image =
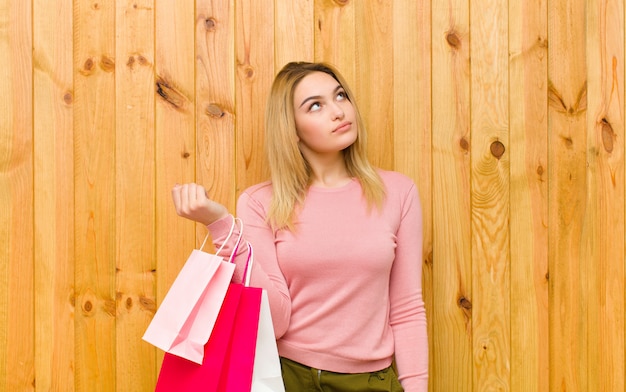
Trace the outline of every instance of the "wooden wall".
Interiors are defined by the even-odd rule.
[[[213,197],[232,207],[241,189],[266,178],[262,121],[265,98],[274,73],[289,60],[325,60],[339,67],[353,86],[369,130],[371,158],[376,165],[409,174],[419,185],[424,209],[424,283],[430,334],[431,391],[625,391],[625,282],[624,61],[625,13],[623,0],[395,0],[116,0],[0,0],[0,139],[0,391],[150,391],[154,387],[162,354],[140,338],[182,263],[206,231],[175,216],[169,194],[172,184],[196,180],[208,187]]]

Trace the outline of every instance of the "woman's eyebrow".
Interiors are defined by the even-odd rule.
[[[313,100],[317,100],[322,98],[322,96],[320,95],[314,95],[316,96],[312,96],[308,97],[305,99],[303,101],[299,106],[300,109],[306,102]],[[339,84],[338,84],[333,91],[333,94],[342,89],[344,88]]]

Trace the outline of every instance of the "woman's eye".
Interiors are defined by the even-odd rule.
[[[343,91],[342,91],[337,94],[337,98],[338,100],[342,100],[347,99],[346,93]]]
[[[309,108],[309,111],[316,111],[320,109],[321,107],[320,103],[316,102],[312,104],[311,104]]]

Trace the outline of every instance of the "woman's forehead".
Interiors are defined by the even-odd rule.
[[[321,95],[320,96],[332,93],[340,86],[339,82],[331,75],[323,72],[316,71],[307,75],[299,82],[294,91],[294,98],[313,95]]]

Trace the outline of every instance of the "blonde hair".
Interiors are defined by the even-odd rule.
[[[333,77],[343,88],[355,111],[358,131],[356,141],[343,151],[348,174],[360,181],[364,196],[369,205],[380,207],[385,196],[384,186],[376,170],[368,161],[366,151],[366,136],[364,124],[350,88],[339,72],[329,64],[322,63],[292,62],[285,65],[275,77],[267,103],[265,119],[266,149],[271,175],[273,193],[268,213],[268,221],[273,228],[294,230],[294,220],[298,209],[303,203],[312,178],[311,168],[299,150],[294,114],[294,91],[299,82],[306,76],[315,72],[323,72]]]

